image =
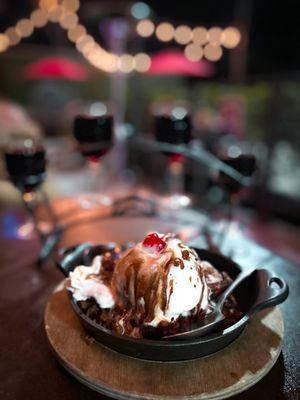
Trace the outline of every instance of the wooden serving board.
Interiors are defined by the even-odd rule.
[[[262,312],[250,322],[246,329],[231,345],[209,357],[185,362],[159,362],[147,361],[131,358],[113,351],[95,342],[84,330],[72,309],[66,290],[60,285],[50,297],[45,312],[45,329],[51,347],[59,362],[78,380],[89,387],[101,393],[117,399],[183,399],[187,400],[206,399],[224,399],[241,392],[252,386],[265,376],[275,363],[281,351],[283,335],[283,320],[279,308],[273,308]]]

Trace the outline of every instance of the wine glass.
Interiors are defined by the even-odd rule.
[[[101,175],[101,160],[109,151],[113,145],[113,117],[109,115],[94,116],[80,115],[75,118],[74,125],[74,136],[78,143],[79,150],[86,160],[88,165],[88,175],[87,179],[89,184],[89,193],[81,196],[79,200],[82,207],[88,209],[98,205],[110,205],[111,201],[110,197],[103,195],[99,195],[100,186],[99,183],[103,179],[103,175]]]
[[[41,190],[41,186],[46,178],[46,152],[40,140],[27,138],[25,139],[11,139],[7,144],[4,151],[6,165],[7,171],[11,180],[21,193],[23,202],[27,211],[30,215],[31,221],[24,224],[18,228],[18,236],[23,239],[29,238],[34,230],[36,231],[42,244],[42,248],[38,260],[39,264],[46,260],[60,238],[61,228],[58,223],[55,213],[53,211],[47,196],[45,192]],[[42,195],[42,199],[48,218],[48,222],[43,221],[39,221],[36,211],[38,204],[38,194]]]
[[[187,112],[183,107],[175,107],[170,114],[155,115],[154,120],[154,130],[156,141],[163,143],[168,143],[174,145],[186,145],[192,140],[191,129],[191,124],[190,117]],[[190,198],[184,194],[184,169],[185,157],[181,154],[170,152],[162,152],[167,156],[168,162],[168,185],[170,194],[166,200],[168,207],[172,210],[176,210],[182,207],[188,206],[190,203]]]

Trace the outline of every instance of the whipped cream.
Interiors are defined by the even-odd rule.
[[[102,260],[102,256],[96,256],[93,261],[92,266],[79,266],[74,269],[74,271],[69,273],[70,281],[70,286],[67,288],[73,293],[73,298],[77,301],[82,301],[86,300],[91,297],[95,299],[95,300],[101,308],[110,308],[114,307],[115,303],[112,293],[109,287],[104,284],[101,279],[100,274]]]

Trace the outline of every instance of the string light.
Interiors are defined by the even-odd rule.
[[[222,29],[218,27],[213,27],[209,29],[207,34],[208,40],[211,44],[215,45],[219,45],[221,42]]]
[[[30,19],[34,27],[36,27],[40,28],[46,25],[48,21],[48,14],[45,10],[39,9],[35,9],[31,14]]]
[[[63,13],[60,19],[60,25],[65,29],[70,29],[75,27],[76,25],[77,27],[78,19],[78,15],[72,12],[65,12],[67,13]]]
[[[32,21],[29,19],[20,19],[16,25],[16,30],[20,37],[23,38],[30,36],[32,34],[34,27]]]
[[[73,13],[77,12],[80,6],[80,4],[79,0],[63,0],[62,5],[65,10]]]
[[[60,18],[61,18],[64,11],[63,7],[61,6],[55,6],[49,10],[49,14],[48,14],[50,22],[59,22]]]
[[[148,37],[152,35],[154,33],[155,27],[152,21],[147,19],[145,20],[139,21],[136,28],[138,34],[143,37]]]
[[[100,45],[96,43],[92,36],[88,35],[84,26],[78,23],[78,16],[77,12],[80,6],[80,0],[40,0],[38,9],[32,11],[29,19],[25,18],[19,20],[15,27],[9,27],[4,33],[0,34],[0,52],[6,51],[9,47],[18,44],[22,38],[30,36],[36,27],[40,28],[46,25],[48,21],[59,23],[62,28],[66,29],[69,40],[75,43],[76,47],[91,64],[97,68],[107,72],[114,72],[118,70],[125,73],[129,73],[135,70],[139,72],[145,72],[151,67],[151,59],[146,53],[139,53],[134,56],[127,54],[118,56],[103,49]],[[221,45],[229,49],[236,47],[239,43],[241,39],[241,33],[236,27],[228,27],[222,31],[220,27],[213,27],[207,31],[207,29],[200,26],[192,29],[186,25],[181,25],[176,28],[171,24],[167,22],[159,23],[156,28],[153,22],[149,19],[143,19],[138,22],[136,29],[138,34],[143,37],[148,37],[155,34],[158,39],[164,42],[175,40],[178,44],[186,45],[185,50],[185,54],[188,59],[192,61],[200,60],[204,56],[211,61],[216,61],[221,58],[223,51]],[[204,50],[201,46],[206,44]]]
[[[7,49],[9,45],[9,41],[7,35],[3,34],[0,34],[0,52],[4,52]]]
[[[135,62],[134,57],[128,54],[124,54],[119,57],[118,68],[121,72],[128,73],[132,72],[134,68],[135,64]]]
[[[199,61],[203,56],[203,48],[196,44],[192,43],[186,46],[184,51],[186,58],[190,60],[191,61]]]
[[[192,41],[197,44],[199,45],[203,45],[207,43],[208,39],[208,36],[207,29],[203,27],[199,26],[199,27],[194,28],[192,32]]]
[[[7,29],[6,30],[4,33],[7,37],[9,42],[9,45],[12,46],[16,45],[20,42],[21,38],[18,33],[16,29],[13,27],[11,27]]]
[[[222,50],[221,46],[217,45],[213,45],[209,43],[204,48],[204,55],[207,60],[212,61],[218,61],[222,56],[223,51]]]
[[[176,28],[174,37],[178,44],[186,44],[190,42],[192,37],[192,29],[185,25],[181,25]]]
[[[222,32],[221,41],[222,45],[226,48],[231,49],[237,46],[239,43],[241,39],[241,34],[239,30],[237,28],[233,27],[228,27]]]
[[[166,42],[171,41],[174,37],[175,30],[172,24],[165,22],[163,22],[158,25],[155,32],[158,39],[164,42]]]
[[[79,24],[68,30],[68,37],[70,41],[75,42],[82,36],[83,36],[86,34],[86,30],[84,26]]]
[[[151,60],[149,56],[145,53],[139,53],[134,56],[135,65],[135,70],[139,72],[145,72],[150,69],[151,64]]]

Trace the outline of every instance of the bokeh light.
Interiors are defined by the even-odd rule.
[[[208,39],[207,29],[203,27],[197,27],[193,29],[192,34],[192,39],[194,43],[201,45],[203,45],[207,43]]]
[[[8,35],[3,34],[0,34],[0,52],[2,52],[6,50],[9,46],[9,40],[7,36]]]
[[[20,19],[16,25],[16,29],[20,37],[23,38],[30,36],[32,34],[34,27],[32,21],[29,19]]]
[[[146,3],[142,2],[136,2],[138,3],[134,3],[131,8],[131,13],[134,18],[139,19],[143,19],[147,18],[150,14],[151,11],[149,6]]]
[[[68,33],[68,37],[72,42],[76,42],[81,37],[85,35],[86,35],[86,30],[84,26],[79,24],[69,30]]]
[[[80,37],[79,37],[76,42],[76,47],[79,51],[84,53],[91,45],[95,42],[92,36],[88,35],[84,35]]]
[[[42,27],[46,25],[48,21],[48,14],[45,10],[41,9],[35,9],[31,14],[30,18],[34,27],[38,27],[38,28]]]
[[[215,45],[219,45],[221,42],[222,29],[218,27],[213,27],[209,29],[207,34],[208,38],[208,40],[211,44]]]
[[[63,13],[64,13],[64,10],[62,6],[57,6],[52,8],[51,8],[48,15],[49,15],[49,20],[52,22],[59,22],[60,18],[61,18]]]
[[[207,60],[212,61],[218,61],[222,56],[223,52],[221,46],[217,45],[207,44],[204,48],[204,55]]]
[[[79,8],[80,7],[80,3],[79,0],[63,0],[62,5],[65,10],[75,13]]]
[[[192,29],[185,25],[181,25],[176,28],[174,38],[175,36],[175,40],[180,44],[186,44],[190,42],[192,38]]]
[[[128,54],[124,54],[119,57],[118,69],[122,72],[127,73],[128,73],[132,72],[134,68],[134,64],[135,64],[133,56],[132,56]]]
[[[152,35],[154,33],[155,27],[152,21],[147,19],[145,20],[139,21],[136,28],[138,34],[143,37],[148,37]]]
[[[60,24],[63,28],[68,29],[70,29],[76,26],[78,22],[78,15],[74,13],[70,12],[63,13],[60,19]]]
[[[14,27],[10,27],[6,29],[4,33],[5,33],[6,37],[7,36],[9,41],[9,45],[13,46],[18,44],[20,42],[21,38],[17,31]]]
[[[190,60],[191,61],[199,61],[203,56],[203,51],[202,47],[196,44],[192,43],[186,46],[184,51],[186,58]]]
[[[156,35],[158,39],[164,42],[171,41],[174,37],[175,30],[172,24],[165,22],[163,22],[158,25],[156,29]]]
[[[136,71],[141,72],[145,72],[150,69],[151,63],[151,59],[148,54],[142,53],[137,53],[134,58],[135,62],[135,67]]]
[[[240,42],[241,38],[241,34],[239,30],[237,28],[233,27],[228,27],[222,32],[221,41],[222,45],[227,48],[230,49],[231,49],[237,46]]]

